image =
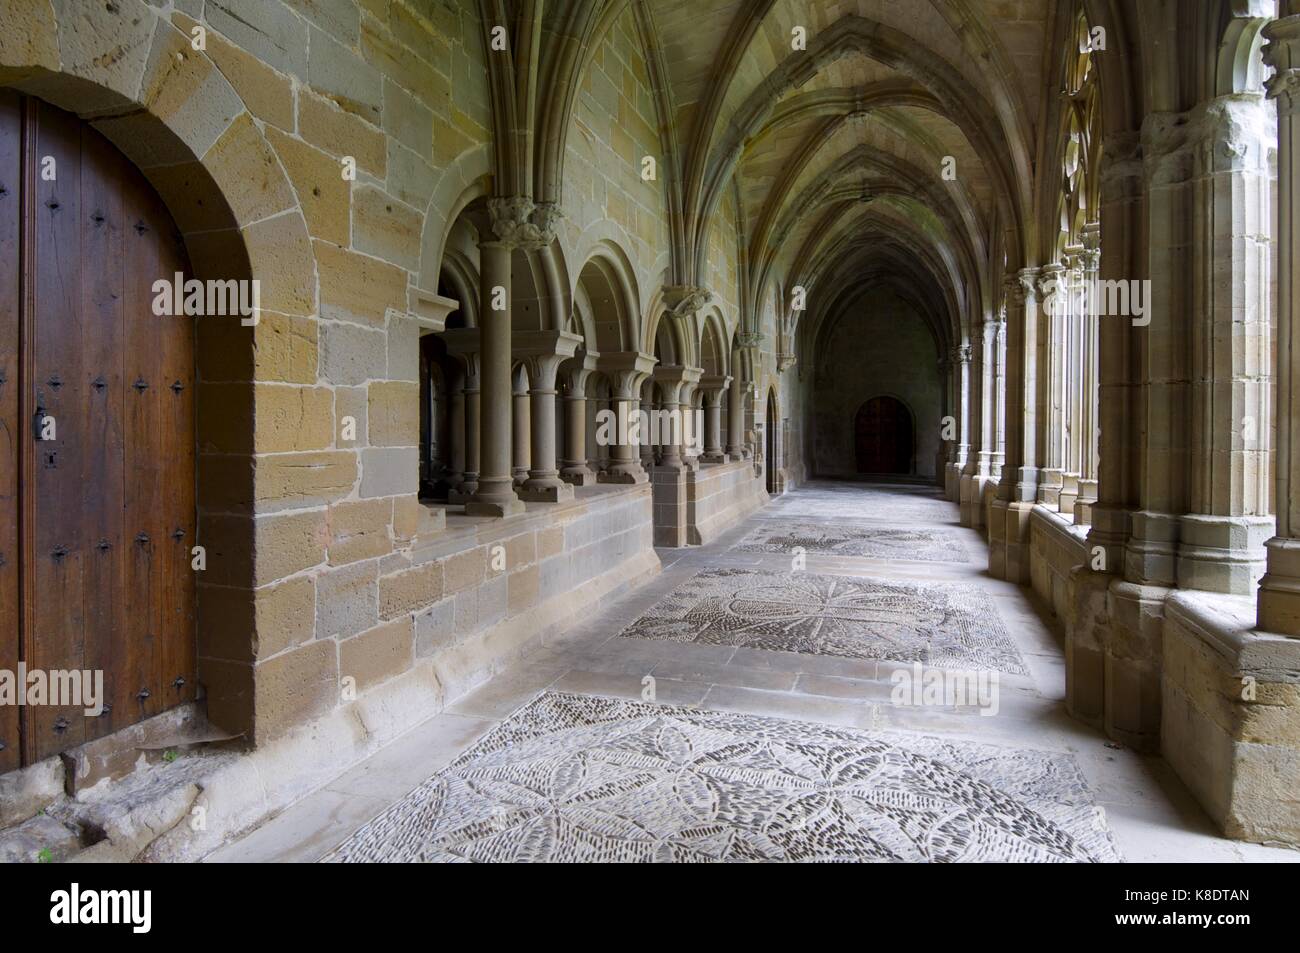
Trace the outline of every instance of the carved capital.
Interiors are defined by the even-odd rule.
[[[765,337],[759,332],[747,331],[737,333],[737,342],[739,347],[744,348],[752,348],[756,349],[762,346]]]
[[[713,300],[713,293],[705,288],[694,286],[669,286],[664,289],[664,301],[669,313],[674,317],[680,320],[689,319]]]
[[[532,200],[523,196],[488,198],[487,205],[492,231],[498,241],[508,246],[529,249],[543,248],[549,245],[555,236],[555,231],[562,214],[555,203],[534,204]]]
[[[1023,304],[1030,299],[1036,298],[1036,285],[1040,271],[1038,268],[1023,268],[1016,275],[1017,283],[1015,290],[1018,303]]]

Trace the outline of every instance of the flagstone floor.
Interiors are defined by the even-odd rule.
[[[957,524],[957,508],[928,487],[817,482],[783,496],[709,546],[660,552],[665,571],[655,580],[547,642],[520,662],[322,789],[208,858],[212,861],[593,860],[1300,861],[1300,853],[1221,839],[1165,763],[1116,746],[1065,714],[1061,637],[1028,590],[988,577],[981,536]],[[902,692],[919,667],[931,678],[976,673],[966,699]]]

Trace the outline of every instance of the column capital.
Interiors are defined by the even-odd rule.
[[[1264,62],[1275,70],[1275,74],[1265,83],[1269,97],[1289,96],[1294,99],[1297,91],[1297,73],[1300,69],[1300,14],[1275,19],[1264,27],[1263,34],[1267,41],[1262,50]]]
[[[1014,287],[1017,303],[1024,305],[1029,299],[1037,298],[1037,281],[1041,269],[1034,267],[1028,267],[1020,270],[1016,273],[1016,283]]]
[[[555,236],[562,213],[555,202],[534,203],[528,196],[509,196],[505,197],[491,197],[470,213],[471,221],[479,232],[480,244],[491,243],[509,248],[538,249],[549,246]]]
[[[764,337],[760,332],[752,331],[743,331],[736,334],[737,344],[740,348],[756,349],[761,348],[764,341]]]
[[[457,328],[444,331],[441,335],[449,354],[459,360],[465,367],[467,388],[476,389],[479,385],[479,374],[480,364],[479,357],[480,343],[479,330],[475,328]]]
[[[599,369],[605,372],[609,379],[616,399],[623,400],[640,400],[640,385],[653,371],[657,362],[653,355],[637,351],[602,353]]]
[[[713,401],[718,399],[723,391],[729,386],[733,379],[730,375],[702,375],[699,380],[699,389],[705,396],[707,400]]]
[[[971,362],[972,358],[972,347],[968,344],[964,343],[952,347],[950,353],[950,363],[955,364],[967,364]]]

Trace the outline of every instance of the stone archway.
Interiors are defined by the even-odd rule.
[[[255,325],[245,325],[238,316],[198,316],[195,323],[194,403],[197,439],[191,448],[197,528],[190,541],[202,547],[204,569],[196,571],[194,612],[197,647],[197,685],[210,721],[230,733],[256,737],[259,690],[255,677],[258,655],[259,576],[269,582],[266,538],[271,531],[258,517],[257,452],[268,436],[255,428],[254,407],[259,398],[259,380],[293,380],[295,355],[285,342],[296,341],[315,310],[315,290],[304,287],[300,275],[314,273],[315,263],[301,208],[273,146],[211,60],[191,48],[183,33],[168,29],[153,36],[157,56],[139,64],[143,76],[130,83],[122,76],[75,69],[70,62],[16,62],[7,55],[0,64],[0,84],[73,114],[116,147],[151,186],[180,233],[190,264],[186,279],[259,285],[260,305]],[[167,69],[167,85],[152,72]]]

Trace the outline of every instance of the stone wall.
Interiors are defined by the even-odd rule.
[[[1261,842],[1300,843],[1300,796],[1294,782],[1300,775],[1300,686],[1294,673],[1300,668],[1300,641],[1253,632],[1255,607],[1253,598],[1178,592],[1167,601],[1163,637],[1161,750],[1175,771],[1226,835]]]
[[[1077,527],[1054,512],[1039,506],[1033,511],[1030,522],[1031,584],[1034,591],[1062,622],[1072,616],[1074,603],[1072,575],[1074,569],[1087,561],[1086,527]]]
[[[686,524],[689,543],[695,546],[710,542],[767,502],[768,495],[749,460],[721,464],[705,465],[687,477],[687,511]]]
[[[488,642],[480,655],[461,649],[483,631],[635,560],[652,559],[649,490],[595,496],[496,528],[469,527],[418,501],[418,338],[437,312],[438,265],[448,228],[467,196],[484,193],[490,168],[490,105],[482,32],[474,5],[367,0],[321,4],[251,0],[181,0],[167,7],[124,0],[109,5],[19,4],[8,7],[0,49],[0,81],[83,115],[140,166],[173,212],[200,278],[253,278],[260,282],[262,312],[255,328],[209,317],[200,320],[199,449],[200,541],[209,553],[198,596],[199,669],[212,719],[259,744],[421,665],[438,674],[428,713],[458,685],[486,675],[499,660]],[[613,177],[598,205],[576,196],[566,211],[568,233],[585,235],[598,221],[615,220],[641,275],[658,276],[667,253],[661,183],[641,183],[638,158],[659,146],[648,80],[629,16],[607,38],[575,119],[618,148],[593,159]],[[504,547],[504,568],[494,574],[486,568],[493,539]],[[442,655],[459,658],[464,671],[438,672]],[[588,169],[574,168],[566,181],[595,182]]]

